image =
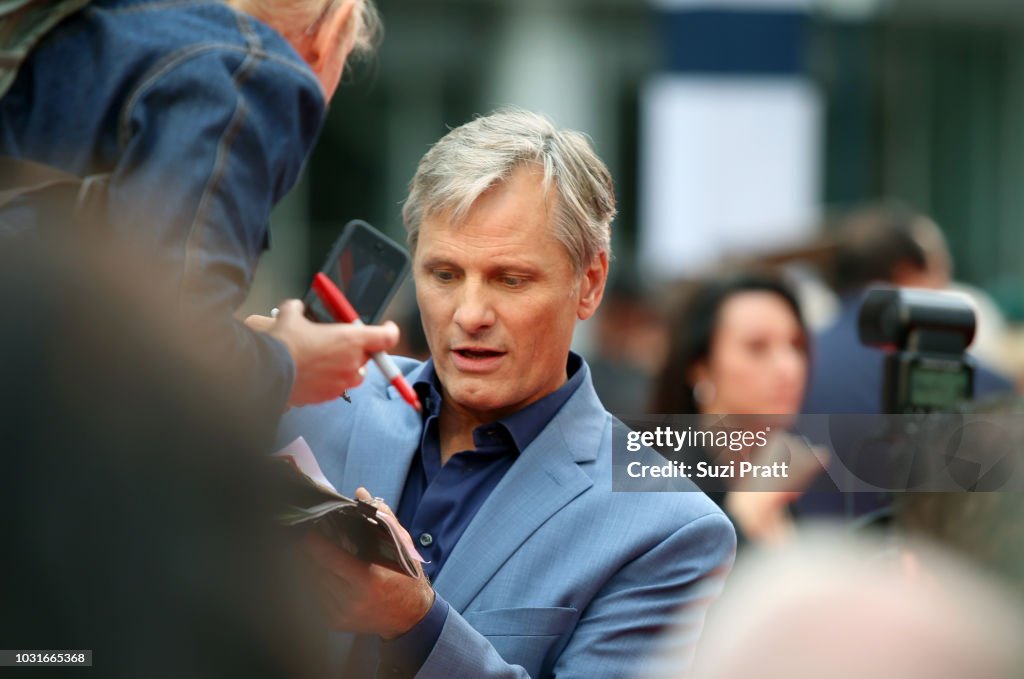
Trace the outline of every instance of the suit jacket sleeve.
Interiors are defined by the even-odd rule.
[[[709,605],[721,590],[735,554],[735,534],[728,518],[716,512],[694,519],[647,552],[627,564],[603,586],[587,608],[562,649],[546,665],[552,668],[549,676],[563,679],[637,676],[655,652],[667,646],[676,665],[672,670],[680,675],[687,669]],[[506,664],[484,635],[480,634],[456,610],[451,610],[436,645],[416,676],[421,679],[440,679],[455,676],[470,676],[481,679],[524,678],[530,676],[521,666]],[[659,635],[668,628],[675,628],[671,636],[661,640]]]

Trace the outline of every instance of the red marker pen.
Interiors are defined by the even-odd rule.
[[[361,319],[347,299],[330,278],[321,272],[317,272],[313,278],[312,288],[337,321],[362,325]],[[382,351],[371,354],[373,360],[406,402],[419,412],[423,409],[415,392],[387,354]]]

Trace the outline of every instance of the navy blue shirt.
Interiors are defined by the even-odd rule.
[[[473,430],[474,449],[457,453],[442,466],[439,427],[439,418],[442,406],[441,385],[430,359],[424,365],[420,378],[413,386],[424,405],[424,424],[419,449],[414,457],[397,510],[398,519],[407,528],[424,560],[424,573],[433,580],[477,512],[521,453],[547,425],[583,382],[584,374],[582,357],[570,352],[566,365],[567,381],[555,391],[511,415],[491,423],[480,426]],[[423,664],[439,637],[448,613],[448,603],[436,595],[435,603],[423,620],[403,636],[383,644],[383,658],[395,676],[412,676]]]

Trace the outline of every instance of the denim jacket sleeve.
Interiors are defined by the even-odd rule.
[[[215,355],[229,355],[243,362],[257,395],[285,404],[294,378],[294,367],[284,345],[266,335],[252,332],[232,316],[245,299],[266,238],[270,208],[293,187],[320,129],[326,106],[316,77],[293,55],[274,54],[264,49],[252,33],[248,45],[199,44],[170,55],[154,66],[127,98],[119,117],[120,160],[111,178],[108,199],[109,218],[115,229],[145,243],[152,251],[162,253],[172,269],[182,318]]]

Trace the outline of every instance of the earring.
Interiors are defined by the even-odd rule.
[[[695,401],[699,404],[706,405],[714,399],[716,394],[714,383],[706,379],[702,379],[693,386],[693,396]]]

